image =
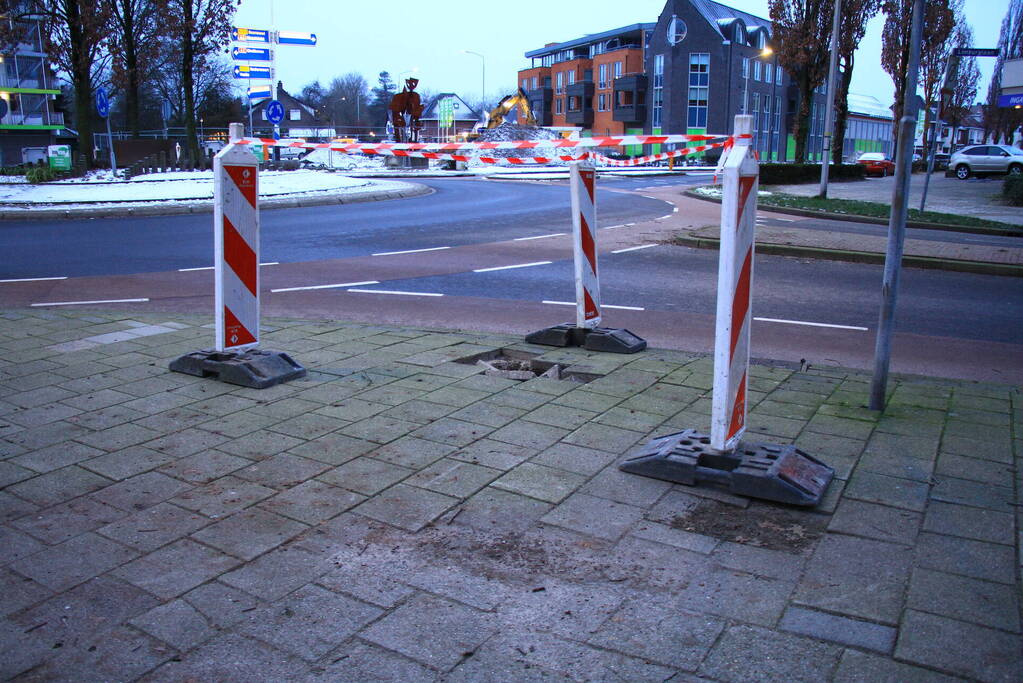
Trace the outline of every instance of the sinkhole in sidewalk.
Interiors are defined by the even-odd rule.
[[[575,370],[571,366],[551,361],[545,361],[538,358],[539,354],[511,349],[501,348],[456,359],[456,363],[478,366],[485,375],[520,381],[526,381],[537,378],[578,383],[588,383],[604,375]]]

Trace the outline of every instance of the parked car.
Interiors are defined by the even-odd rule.
[[[1006,173],[1016,175],[1023,174],[1023,149],[1007,145],[974,145],[960,150],[952,154],[949,164],[949,168],[953,169],[955,176],[960,179],[966,179],[975,174],[978,175],[990,173]]]
[[[889,157],[882,153],[878,152],[868,152],[861,155],[856,162],[865,166],[865,174],[870,175],[875,174],[882,177],[895,173],[895,164]]]

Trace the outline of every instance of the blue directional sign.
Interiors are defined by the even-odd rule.
[[[269,85],[262,86],[249,87],[247,91],[248,99],[253,100],[266,99],[272,97],[271,86]]]
[[[266,104],[265,111],[267,120],[274,125],[278,125],[283,121],[285,112],[282,103],[277,100],[273,100]]]
[[[999,96],[998,105],[1000,107],[1012,107],[1023,106],[1023,93],[1019,93],[1015,94],[1003,95]]]
[[[270,31],[262,29],[255,29],[232,27],[232,40],[238,42],[246,42],[271,43],[271,36]]]
[[[234,47],[231,52],[233,60],[242,61],[271,61],[272,57],[271,50],[267,48]]]
[[[234,77],[238,79],[272,79],[270,67],[239,65],[234,66]]]
[[[277,38],[278,44],[313,46],[317,45],[317,34],[311,33],[288,31],[279,31]]]
[[[108,116],[110,108],[109,96],[105,87],[99,87],[95,94],[95,103],[97,112],[100,117],[105,118]]]

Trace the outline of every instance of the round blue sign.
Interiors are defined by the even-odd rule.
[[[280,101],[273,100],[266,104],[265,112],[267,120],[276,125],[281,123],[284,118],[284,108]]]
[[[105,118],[108,116],[110,108],[109,97],[106,88],[102,87],[96,90],[95,99],[95,103],[97,112],[100,117]]]

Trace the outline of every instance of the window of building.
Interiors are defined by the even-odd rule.
[[[548,55],[544,55],[541,60],[541,66],[548,67],[552,66],[554,58],[553,54]]]
[[[531,80],[531,85],[533,90],[537,89],[538,85],[538,77],[534,76],[533,76]]]
[[[555,114],[563,114],[563,106],[564,106],[562,97],[555,99]]]
[[[608,65],[605,63],[599,65],[598,74],[599,74],[598,83],[598,88],[602,89],[606,89],[608,86],[608,82],[607,78],[608,74]]]
[[[623,64],[620,60],[614,63],[614,69],[613,74],[616,79],[622,76],[623,70]]]
[[[737,22],[734,29],[734,42],[741,44],[746,44],[748,39],[748,35],[746,30],[744,26]]]
[[[752,109],[753,142],[752,143],[753,149],[758,149],[759,144],[760,118],[760,93],[753,93],[751,97]]]
[[[654,55],[652,111],[652,128],[660,128],[662,124],[663,102],[664,64],[664,54]]]
[[[709,53],[690,53],[689,76],[689,86],[687,120],[688,128],[705,128],[707,124],[707,114],[709,94]]]
[[[756,82],[761,80],[761,69],[762,65],[760,61],[754,60],[753,65],[753,78]]]
[[[564,72],[557,72],[556,77],[556,81],[555,94],[562,94],[564,91]]]
[[[567,75],[568,80],[567,81],[568,85],[573,85],[576,81],[576,70],[570,70]]]
[[[598,111],[607,111],[607,94],[598,94]]]
[[[529,79],[523,79],[521,82],[521,87],[524,91],[529,89]]]
[[[301,109],[289,109],[289,120],[293,121],[297,121],[301,120]]]
[[[749,65],[750,60],[744,57],[742,60],[742,76],[744,79],[749,77],[749,69],[750,63]]]
[[[687,25],[683,20],[673,15],[667,26],[667,40],[672,45],[676,45],[684,40],[687,34]]]
[[[764,81],[767,83],[771,83],[773,79],[773,65],[769,63],[764,65],[764,70],[765,76]]]
[[[577,96],[569,96],[567,99],[567,112],[577,112],[581,111],[581,98]]]

